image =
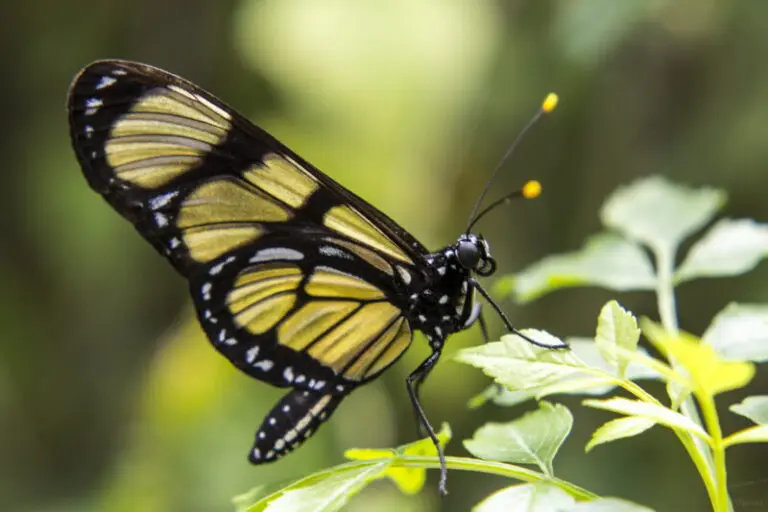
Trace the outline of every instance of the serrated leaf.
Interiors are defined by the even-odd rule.
[[[590,237],[582,249],[575,252],[549,256],[531,265],[510,279],[504,279],[503,285],[497,286],[497,290],[513,289],[516,300],[523,302],[530,301],[540,296],[560,288],[578,286],[598,286],[617,291],[650,290],[655,287],[655,278],[652,266],[646,254],[641,247],[630,241],[612,234],[605,233]]]
[[[658,250],[671,251],[676,247],[688,236],[708,223],[727,200],[724,191],[710,188],[695,189],[675,184],[660,176],[652,176],[640,179],[630,185],[618,189],[606,201],[601,211],[602,222],[607,226],[617,230],[631,239],[647,245]]]
[[[768,425],[757,425],[737,432],[727,437],[723,441],[724,445],[727,447],[739,444],[758,443],[768,443]]]
[[[684,261],[676,273],[676,281],[682,282],[699,277],[714,277],[740,275],[752,269],[764,258],[768,255],[768,225],[759,223],[749,219],[723,219],[716,224],[698,241],[694,244]]]
[[[729,409],[733,412],[749,419],[757,424],[768,424],[768,395],[756,395],[747,397],[742,402],[730,406]]]
[[[697,338],[687,333],[681,332],[673,334],[667,332],[652,322],[648,321],[643,326],[644,333],[655,346],[671,360],[682,366],[686,371],[688,380],[692,383],[694,393],[703,393],[709,396],[744,387],[750,382],[756,372],[753,364],[744,362],[729,362],[720,357],[710,345],[702,342]]]
[[[607,497],[591,501],[578,503],[574,506],[561,512],[654,512],[653,509],[625,500],[611,497]]]
[[[768,305],[756,305],[731,303],[717,315],[702,337],[705,343],[713,347],[716,352],[724,359],[730,361],[743,361],[764,362],[768,361]]]
[[[311,475],[291,485],[260,500],[248,508],[246,512],[334,512],[342,509],[349,499],[363,489],[372,481],[380,477],[389,465],[387,461],[377,462],[358,462],[340,466]]]
[[[555,382],[568,376],[582,373],[587,367],[568,350],[552,350],[535,346],[516,335],[505,335],[501,341],[463,349],[454,356],[456,360],[478,368],[498,382],[513,390],[529,390]],[[536,340],[557,339],[542,331],[527,329],[522,333]]]
[[[471,439],[463,441],[465,448],[473,455],[480,458],[522,464],[536,464],[545,473],[551,476],[553,472],[552,461],[571,429],[573,421],[572,415],[566,407],[559,404],[554,405],[547,402],[540,402],[539,409],[525,414],[512,422],[504,423],[489,423],[477,430]]]
[[[624,309],[615,301],[609,301],[602,308],[599,316],[595,339],[596,345],[602,356],[612,367],[619,377],[623,377],[630,362],[618,356],[615,348],[619,346],[631,351],[636,350],[640,334],[635,317]]]
[[[585,451],[589,452],[596,446],[621,439],[636,436],[646,431],[656,424],[655,420],[648,418],[633,416],[608,421],[593,432],[590,440],[585,447]]]
[[[709,439],[709,435],[698,425],[684,415],[657,404],[617,397],[604,400],[589,399],[581,402],[586,406],[615,412],[621,414],[650,419],[660,424],[685,430],[704,439]]]
[[[538,484],[520,484],[511,486],[493,493],[473,508],[472,512],[546,512],[568,510],[576,503],[575,499],[557,486],[544,483]]]

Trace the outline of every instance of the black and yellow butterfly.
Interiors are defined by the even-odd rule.
[[[407,379],[408,391],[421,424],[437,446],[442,465],[441,490],[445,489],[445,464],[442,450],[418,400],[420,386],[439,358],[446,336],[470,326],[479,318],[486,333],[474,291],[480,292],[515,331],[473,276],[490,276],[497,268],[484,238],[466,232],[452,245],[432,253],[386,215],[331,179],[213,96],[181,78],[148,65],[108,59],[90,64],[76,77],[70,90],[68,106],[72,143],[89,185],[100,194],[188,279],[199,320],[213,346],[244,373],[275,386],[292,388],[265,417],[248,458],[255,464],[273,461],[305,441],[351,391],[376,377],[397,360],[410,345],[414,329],[424,332],[433,352]],[[536,195],[535,183],[516,195]]]

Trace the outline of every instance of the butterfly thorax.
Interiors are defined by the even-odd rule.
[[[471,234],[463,234],[456,243],[425,257],[426,277],[422,289],[411,292],[407,316],[414,329],[422,330],[434,348],[440,347],[448,335],[466,328],[474,322],[475,304],[474,289],[468,285],[473,273],[485,276],[492,274],[496,267],[487,242],[481,237]]]

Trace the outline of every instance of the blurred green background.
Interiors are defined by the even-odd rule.
[[[391,215],[430,247],[437,248],[455,240],[486,177],[522,125],[551,90],[562,96],[557,112],[537,127],[504,170],[493,190],[498,196],[535,177],[545,185],[542,198],[501,209],[481,223],[480,230],[491,240],[503,275],[551,253],[577,249],[584,237],[599,230],[597,210],[608,192],[636,177],[657,172],[690,185],[712,185],[729,190],[728,216],[768,219],[768,3],[707,0],[396,0],[360,2],[353,0],[69,0],[0,3],[0,103],[3,156],[0,257],[0,511],[227,511],[233,496],[263,483],[286,482],[340,461],[346,447],[388,447],[415,439],[415,423],[405,392],[404,377],[429,353],[421,338],[383,378],[353,394],[314,438],[298,452],[272,465],[252,467],[245,460],[255,429],[281,393],[238,373],[206,343],[193,319],[184,281],[102,199],[88,189],[70,147],[64,102],[70,80],[81,67],[98,57],[141,60],[185,76],[224,99],[333,177]],[[635,500],[660,510],[708,510],[706,496],[693,467],[671,433],[657,428],[638,438],[582,453],[590,432],[612,415],[580,407],[578,398],[562,398],[577,416],[575,430],[555,463],[558,475],[596,492]],[[459,442],[488,420],[505,421],[518,416],[526,407],[466,409],[467,399],[488,385],[484,376],[449,359],[455,349],[481,341],[475,329],[451,339],[443,359],[424,389],[423,399],[432,422],[450,421],[456,435],[448,454],[466,455]],[[603,291],[576,289],[556,293],[526,306],[503,303],[518,327],[536,326],[561,336],[592,334],[600,306],[613,295]],[[387,481],[376,484],[350,505],[349,510],[465,510],[506,481],[484,476],[452,472],[448,499],[437,498],[435,473],[421,496],[403,498]],[[678,294],[682,327],[700,335],[713,315],[730,301],[768,302],[768,265],[744,277],[686,284]],[[729,451],[730,483],[737,510],[768,510],[768,453],[762,444]],[[616,297],[630,310],[656,317],[654,297],[644,293]],[[745,395],[767,388],[764,367]],[[747,421],[725,414],[726,433]],[[723,404],[741,400],[731,392]]]

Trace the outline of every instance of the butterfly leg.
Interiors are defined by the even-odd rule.
[[[434,444],[437,450],[441,468],[439,488],[439,492],[443,495],[447,495],[447,489],[446,485],[447,477],[447,468],[445,460],[445,456],[436,434],[433,428],[429,422],[418,398],[418,389],[426,376],[428,375],[440,357],[442,347],[434,349],[431,355],[413,372],[407,377],[406,382],[409,395],[418,419],[420,423],[424,428],[428,436]]]
[[[536,346],[549,349],[554,349],[569,348],[565,342],[560,345],[549,345],[535,341],[535,340],[525,335],[512,326],[511,322],[506,315],[492,298],[488,292],[479,284],[475,278],[468,278],[468,286],[478,291],[499,316],[509,331]]]

